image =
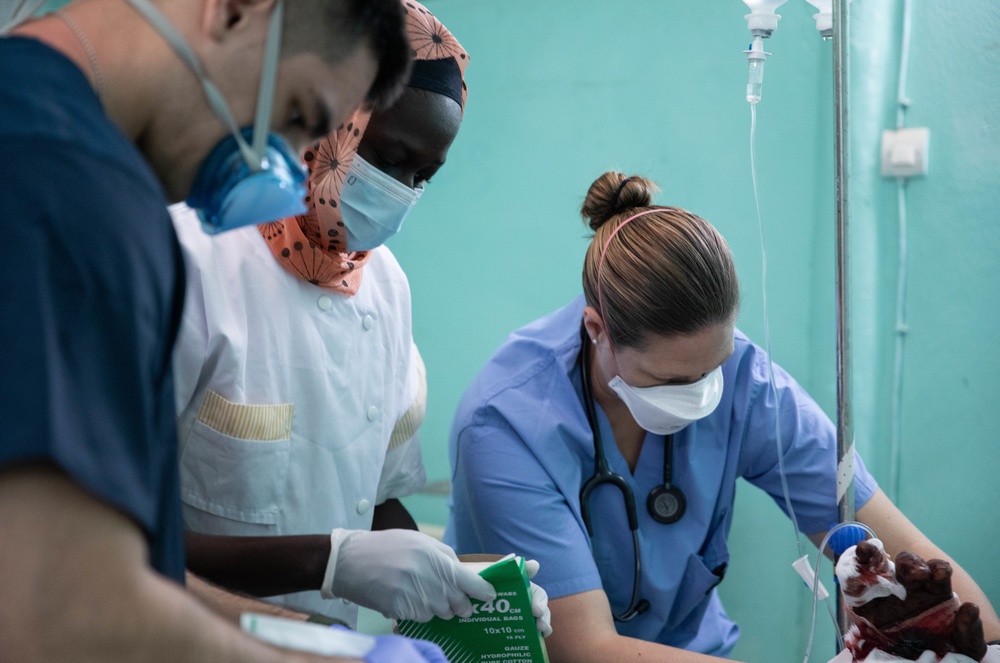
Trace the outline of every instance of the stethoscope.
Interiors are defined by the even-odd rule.
[[[593,475],[583,484],[580,494],[581,515],[589,536],[593,537],[589,504],[589,499],[594,490],[602,484],[612,484],[620,490],[624,499],[628,523],[632,535],[634,555],[634,576],[632,594],[628,609],[620,615],[611,610],[615,621],[626,622],[647,611],[650,606],[647,600],[638,598],[641,564],[638,536],[638,523],[634,493],[624,477],[611,471],[605,454],[590,386],[589,337],[582,328],[582,346],[578,359],[580,364],[584,404],[589,425],[593,435],[595,450],[595,466]],[[650,516],[659,523],[670,524],[677,522],[684,514],[686,507],[686,500],[682,491],[672,484],[672,458],[673,434],[665,436],[663,484],[653,488],[647,497],[646,504]]]

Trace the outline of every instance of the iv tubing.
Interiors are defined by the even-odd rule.
[[[854,432],[851,402],[851,368],[848,246],[849,248],[849,218],[848,195],[849,163],[848,103],[849,87],[849,15],[848,0],[833,0],[833,45],[835,128],[836,263],[837,345],[837,436],[838,468],[850,468],[850,477],[842,477],[838,474],[838,514],[841,523],[854,521],[854,483],[853,470]],[[841,632],[847,629],[847,617],[838,592],[838,613]]]
[[[829,530],[819,546],[814,572],[814,583],[812,588],[813,598],[811,626],[803,663],[808,663],[811,652],[815,634],[817,605],[819,601],[818,590],[820,585],[819,576],[819,570],[823,555],[831,537],[838,531],[847,527],[852,526],[863,528],[872,538],[877,538],[872,530],[865,524],[853,521],[840,523]],[[844,646],[842,634],[847,629],[837,629],[838,649],[842,650]],[[840,592],[836,591],[837,596],[840,597]]]
[[[757,110],[756,103],[750,102],[751,114],[750,149],[751,171],[756,213],[758,224],[762,262],[761,283],[764,326],[764,339],[768,370],[768,385],[775,402],[775,436],[780,479],[787,511],[792,524],[799,556],[805,555],[796,515],[791,501],[784,464],[784,450],[781,444],[780,417],[780,397],[775,384],[770,342],[767,302],[767,259],[763,224],[756,172],[756,158],[755,146]]]

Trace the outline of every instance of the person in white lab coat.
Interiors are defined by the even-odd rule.
[[[330,130],[303,121],[301,107],[335,127],[365,100],[395,99],[405,84],[409,52],[401,7],[390,0],[129,0],[79,0],[63,5],[57,14],[17,22],[41,3],[1,0],[0,32],[14,24],[0,39],[0,211],[6,240],[0,248],[0,340],[6,350],[0,358],[0,416],[6,423],[0,451],[0,657],[4,663],[175,663],[183,660],[222,663],[316,663],[333,659],[271,647],[225,623],[186,590],[171,352],[180,322],[184,291],[183,264],[166,205],[189,197],[201,180],[207,193],[247,211],[246,193],[268,192],[268,182],[286,184],[284,137],[292,156]],[[207,154],[240,156],[226,151],[232,137],[229,126],[252,128],[274,145],[263,185],[256,187],[234,169],[207,167]],[[440,663],[444,655],[433,645],[384,635],[363,658],[369,663]]]
[[[407,32],[416,55],[407,90],[392,108],[359,112],[304,155],[310,170],[308,214],[208,238],[188,208],[171,209],[188,268],[188,294],[174,361],[179,416],[181,487],[190,571],[215,583],[298,611],[355,625],[358,603],[391,617],[421,620],[471,614],[470,597],[485,601],[495,596],[491,584],[461,566],[451,548],[420,532],[399,499],[418,490],[425,480],[416,430],[423,418],[426,393],[423,365],[411,336],[410,293],[404,273],[383,242],[397,231],[427,182],[444,162],[464,114],[466,52],[437,19],[417,3],[406,0]],[[534,610],[547,632],[546,595],[537,589]]]

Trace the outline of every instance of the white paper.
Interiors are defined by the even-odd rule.
[[[370,636],[343,629],[334,629],[323,625],[252,613],[242,613],[240,620],[242,630],[261,640],[279,647],[329,656],[340,656],[350,658],[363,658],[375,647],[375,639]]]

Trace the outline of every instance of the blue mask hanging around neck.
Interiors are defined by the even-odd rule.
[[[214,234],[235,228],[274,221],[306,212],[306,170],[290,146],[269,128],[280,46],[284,0],[277,0],[271,15],[264,51],[261,77],[253,127],[239,129],[231,110],[220,91],[208,78],[201,63],[180,34],[149,0],[127,0],[166,40],[197,77],[214,112],[230,130],[230,134],[219,142],[200,166],[187,201],[198,214],[207,233]]]
[[[242,226],[270,222],[305,212],[306,174],[291,148],[277,134],[269,134],[261,171],[253,171],[243,156],[236,138],[231,135],[219,142],[201,165],[187,200],[187,205],[196,210],[206,233],[214,234]],[[246,127],[240,131],[245,139],[252,137],[253,127]]]

